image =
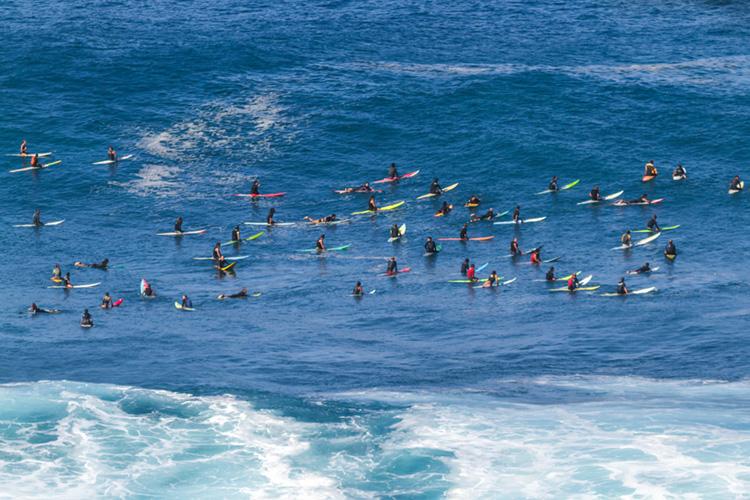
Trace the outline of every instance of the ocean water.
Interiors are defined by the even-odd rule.
[[[43,171],[8,173],[28,164],[18,157],[0,156],[1,275],[6,285],[0,312],[0,498],[87,498],[700,499],[750,498],[748,406],[749,242],[745,194],[727,195],[730,178],[747,174],[750,101],[750,7],[742,1],[669,2],[513,1],[443,3],[396,1],[237,2],[231,0],[79,3],[9,0],[0,8],[0,154],[15,154],[22,141],[62,162]],[[396,184],[379,184],[378,205],[407,201],[400,209],[336,226],[252,227],[274,206],[279,222],[366,210],[367,196],[331,192],[386,177],[389,163],[419,175]],[[436,257],[423,257],[425,238],[456,237],[469,212],[462,206],[473,193],[498,212],[520,205],[524,217],[547,216],[545,222],[519,227],[474,223],[469,236],[495,236],[490,242],[449,242]],[[592,293],[550,293],[541,268],[504,258],[514,236],[523,250],[543,244],[542,259],[564,256],[554,263],[558,276],[580,270],[602,288]],[[227,256],[249,255],[222,278],[203,257],[239,223],[244,237],[265,232],[240,248],[222,247]],[[491,291],[452,283],[465,257],[516,282]],[[653,214],[663,226],[681,225],[645,247],[615,252],[624,229],[642,229]],[[644,194],[664,202],[649,207],[580,206],[595,183],[604,196],[624,189],[625,200]],[[624,298],[599,296],[648,260],[659,272],[626,278],[630,289],[657,287],[658,293]],[[102,282],[98,287],[66,291],[47,288],[55,262],[78,284]],[[351,249],[322,256],[303,252],[323,233],[329,246],[352,244]],[[458,188],[438,198],[418,200],[435,177]],[[537,195],[554,175],[578,186],[555,195]],[[257,178],[263,193],[287,192],[284,197],[254,200],[232,196],[247,192]],[[163,237],[181,215],[186,229],[208,229],[201,236]],[[44,221],[66,219],[60,227],[22,228],[39,208]],[[394,278],[381,276],[391,255],[411,271]],[[135,159],[102,167],[108,145]],[[654,182],[642,184],[643,165],[652,158],[661,174]],[[245,288],[262,296],[231,302],[215,298]],[[32,303],[62,311],[56,315],[19,315]],[[398,243],[387,243],[389,227],[406,222],[407,234]],[[159,296],[152,301],[139,298],[138,285],[145,277]],[[72,265],[106,259],[119,268],[104,271]],[[105,291],[124,304],[108,312],[98,307]],[[183,313],[172,306],[185,292],[197,310]],[[348,296],[357,280],[376,294],[360,298]],[[687,168],[688,180],[673,182],[669,175],[678,162]],[[432,217],[444,199],[457,207],[447,218]],[[79,316],[88,307],[97,327],[80,329]],[[680,253],[673,262],[662,257],[669,237]]]

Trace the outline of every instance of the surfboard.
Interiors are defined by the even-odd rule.
[[[665,254],[665,256],[669,259],[674,259],[676,256],[676,254]]]
[[[375,214],[379,212],[392,210],[399,207],[405,203],[405,201],[401,201],[401,202],[387,206],[379,208],[377,211],[373,211],[369,210],[351,213],[351,215],[370,214]]]
[[[142,296],[144,292],[147,287],[149,286],[145,279],[142,279],[140,285],[140,293]]]
[[[569,292],[586,291],[596,290],[596,289],[600,288],[600,284],[596,286],[588,287],[579,287],[573,290],[569,290],[567,287],[563,288],[553,289],[549,290],[552,292],[560,292],[565,291]]]
[[[735,194],[739,192],[744,189],[744,181],[741,181],[740,184],[740,190],[732,189],[728,190],[729,194]]]
[[[399,239],[400,239],[400,237],[404,235],[406,230],[406,225],[404,222],[399,228],[399,236],[397,237],[390,237],[387,242],[393,242]]]
[[[347,249],[353,245],[349,244],[348,245],[338,246],[340,247],[326,248],[325,252],[326,251],[338,251]],[[301,252],[315,252],[322,251],[315,248],[316,249],[312,249],[298,250]]]
[[[647,229],[643,230],[631,230],[631,233],[655,233],[660,231],[655,231],[651,229]],[[680,225],[674,225],[676,226],[663,227],[659,229],[662,231],[672,230],[680,227]]]
[[[221,300],[233,298],[242,298],[257,297],[262,295],[262,293],[256,293],[258,294],[253,294],[247,295],[243,297],[230,297],[226,296],[222,297],[217,297],[217,299]]]
[[[614,250],[625,249],[643,245],[648,243],[658,238],[662,233],[658,232],[653,235],[643,239],[631,245],[621,245],[617,247],[611,249]]]
[[[107,160],[93,163],[93,165],[98,165],[111,164],[118,163],[116,162],[127,160],[133,158],[134,155],[131,154],[120,158],[117,160]]]
[[[537,222],[539,222],[544,220],[548,217],[543,217],[528,219],[522,219],[520,222],[515,220],[511,221],[506,221],[496,222],[493,224],[497,225],[518,224],[518,225],[523,224]]]
[[[683,180],[686,179],[686,176],[674,176],[673,174],[672,179],[675,181]]]
[[[264,194],[235,194],[235,196],[242,197],[251,197],[255,198],[262,197],[277,197],[286,194],[286,192],[280,192],[282,193]]]
[[[260,237],[263,233],[264,235],[264,231],[261,232],[247,238],[242,241],[251,241]],[[241,241],[235,240],[224,243],[222,243],[221,246],[224,246],[232,244],[241,243]]]
[[[437,252],[425,252],[423,256],[427,257],[436,255],[442,251],[442,246],[438,245],[436,245]]]
[[[377,183],[393,182],[396,181],[403,179],[412,177],[418,174],[420,170],[416,170],[418,171],[411,172],[397,178],[386,178],[376,181],[372,182],[372,184]]]
[[[486,268],[489,264],[489,262],[487,262],[483,264],[482,265],[475,269],[475,273],[478,272],[479,272]]]
[[[15,154],[7,154],[4,156],[15,157],[21,157],[23,158],[28,157],[32,157],[36,154],[32,153],[28,153],[24,154],[17,153]],[[44,153],[40,153],[37,155],[39,158],[51,156],[55,152],[48,152]]]
[[[297,223],[281,223],[269,224],[265,222],[244,222],[243,224],[245,225],[262,226],[272,227],[291,226],[295,225]]]
[[[157,233],[156,234],[156,235],[165,236],[179,236],[197,234],[201,234],[206,232],[208,230],[204,229],[202,230],[190,231],[186,231],[181,233],[177,232]]]
[[[439,217],[445,215],[447,215],[441,212],[439,212],[435,214],[434,217]],[[449,210],[451,210],[453,209],[453,205],[451,204],[452,205],[448,205]]]
[[[598,203],[611,200],[620,196],[623,194],[624,190],[622,190],[618,192],[604,197],[599,200],[588,200],[581,202],[577,203],[577,205],[591,204]]]
[[[657,176],[655,175],[644,175],[642,178],[642,182],[647,182],[652,180]]]
[[[418,199],[422,199],[430,197],[438,196],[440,194],[432,193],[427,193],[429,194],[422,195],[416,198]],[[443,189],[442,188],[443,193],[454,189],[458,186],[459,182],[449,186]]]
[[[174,304],[176,308],[181,310],[188,311],[194,311],[194,308],[191,308],[183,307],[181,303],[179,302],[175,302]]]
[[[559,191],[570,189],[580,182],[580,179],[579,179],[560,188]],[[540,192],[536,193],[537,195],[541,194],[552,193],[557,193],[558,191],[552,190],[547,190]]]
[[[11,170],[8,172],[12,173],[25,171],[32,170],[36,170],[46,168],[50,166],[55,165],[61,163],[62,159],[54,162],[50,163],[37,167],[27,167],[19,169]]]
[[[608,296],[606,297],[619,296],[626,297],[629,295],[637,295],[650,293],[656,291],[656,287],[650,287],[644,289],[629,291],[629,294],[608,293],[600,294],[600,296]]]
[[[311,225],[336,225],[340,224],[349,223],[353,220],[351,219],[345,219],[341,220],[336,220],[328,222],[310,222]]]
[[[95,287],[101,284],[101,282],[97,282],[97,283],[81,285],[75,285],[71,288],[88,288]],[[48,286],[45,288],[59,288],[65,289],[69,288],[63,285],[54,285],[52,286]]]
[[[384,190],[376,189],[372,189],[368,190],[355,190],[351,191],[343,190],[333,190],[333,193],[340,194],[360,194],[379,193],[383,191]]]
[[[402,273],[409,272],[411,269],[411,267],[407,267],[407,268],[393,272],[386,272],[385,275],[390,276],[395,276],[400,273]]]
[[[113,307],[117,307],[117,306],[121,305],[124,299],[122,298],[112,304]]]
[[[659,203],[664,200],[663,197],[662,199],[652,200],[650,200],[647,202],[626,203],[621,200],[611,204],[611,206],[638,206],[655,204]]]
[[[46,223],[42,226],[43,225],[27,224],[14,225],[11,227],[37,227],[54,226],[62,224],[65,220],[64,218],[63,220],[52,222]]]
[[[235,267],[236,263],[237,262],[233,262],[222,268],[220,269],[225,272],[232,270]]]
[[[96,326],[92,323],[88,324],[83,324],[83,322],[80,326],[84,328],[88,328]]]
[[[355,294],[353,293],[349,296],[360,297],[364,295],[370,295],[375,293],[377,291],[374,289],[369,292],[365,292],[362,294]]]
[[[251,256],[249,255],[244,255],[246,256],[226,257],[225,256],[225,260],[233,261],[245,259]],[[212,257],[194,257],[193,260],[217,260]]]
[[[487,237],[470,238],[466,239],[456,238],[439,238],[438,241],[486,241],[494,238],[494,236],[485,236]]]

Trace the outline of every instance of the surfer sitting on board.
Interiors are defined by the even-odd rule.
[[[514,237],[512,241],[510,246],[510,250],[511,256],[524,255],[524,252],[520,251],[520,249],[518,245],[517,237]]]
[[[398,272],[398,269],[396,260],[395,256],[392,256],[388,262],[386,273],[387,274],[393,274]]]
[[[473,281],[477,281],[476,274],[475,265],[471,264],[466,274],[468,279]]]
[[[149,297],[155,297],[156,295],[152,288],[150,284],[147,284],[142,293],[144,296]]]
[[[682,166],[678,165],[676,169],[675,169],[673,173],[673,177],[684,178],[686,178],[686,172]]]
[[[62,286],[63,286],[67,288],[73,288],[73,286],[70,281],[69,271],[68,273],[67,271],[65,275],[62,279],[62,283],[61,281]]]
[[[491,287],[495,284],[499,285],[498,277],[495,270],[493,270],[488,278],[482,286],[485,287]]]
[[[392,163],[390,167],[389,166],[388,177],[391,179],[396,180],[400,179],[396,168],[395,163]]]
[[[466,204],[466,206],[473,205],[478,205],[482,203],[480,199],[474,195],[472,195],[470,199]]]
[[[231,234],[231,241],[237,242],[241,241],[239,226],[235,226],[235,227]]]
[[[226,296],[222,294],[217,297],[218,299],[237,298],[243,298],[247,297],[247,292],[246,288],[243,288],[240,292]]]
[[[177,234],[178,233],[182,234],[184,232],[181,227],[182,225],[182,218],[180,217],[179,216],[176,222],[175,221],[174,230]]]
[[[108,262],[108,258],[105,258],[102,262],[98,263],[91,264],[87,264],[80,262],[75,262],[75,266],[78,267],[82,267],[101,268],[105,269],[109,266],[107,266]]]
[[[436,253],[438,252],[437,247],[435,243],[430,236],[427,237],[427,241],[424,246],[424,247],[427,253]]]
[[[617,289],[616,293],[619,294],[628,294],[629,292],[626,286],[624,276],[623,278],[622,276],[620,281],[617,285]]]
[[[631,230],[626,230],[626,232],[621,238],[622,244],[628,246],[632,246]]]
[[[375,203],[375,195],[371,195],[371,197],[368,202],[368,210],[374,212],[378,210],[378,209]]]
[[[191,300],[186,296],[188,295],[183,294],[182,298],[182,302],[181,304],[183,308],[193,309],[192,308],[192,304]]]
[[[217,261],[221,259],[222,255],[220,248],[221,245],[220,242],[217,242],[214,249],[213,250],[212,255],[212,259],[217,260]]]
[[[319,251],[325,251],[326,249],[324,244],[324,240],[325,236],[324,234],[320,236],[316,243],[316,249]]]
[[[654,165],[653,160],[650,160],[645,166],[645,176],[657,176],[658,172]]]
[[[275,208],[271,207],[268,213],[266,219],[266,223],[269,225],[273,225],[271,226],[278,224],[273,220],[273,216],[275,213]]]
[[[653,215],[651,219],[648,221],[647,226],[648,229],[655,232],[660,232],[661,230],[656,220],[658,216],[654,215]]]
[[[453,209],[444,201],[441,207],[435,215],[436,216],[445,216]]]
[[[21,156],[25,156],[28,154],[27,149],[27,141],[25,140],[23,140],[20,148],[20,152]]]
[[[30,162],[31,167],[39,168],[43,167],[42,166],[39,160],[38,153],[36,154],[34,154]]]
[[[741,191],[743,188],[743,184],[740,180],[739,176],[737,174],[732,180],[730,184],[730,189],[733,190]]]
[[[251,194],[254,195],[259,195],[259,188],[260,184],[258,180],[255,180],[251,188]]]
[[[548,281],[555,281],[556,279],[554,275],[554,271],[555,269],[554,267],[550,267],[549,271],[546,274],[545,279]]]
[[[536,265],[541,263],[540,252],[541,251],[537,248],[532,252],[531,257],[531,264],[532,264]]]
[[[438,182],[438,178],[434,178],[434,179],[430,187],[430,194],[441,194],[444,192],[443,191]]]
[[[490,208],[486,213],[479,217],[478,218],[475,214],[471,214],[473,218],[472,218],[471,222],[473,222],[486,219],[491,219],[495,216],[493,208]]]
[[[91,316],[89,313],[87,308],[85,309],[81,319],[81,325],[84,326],[93,326],[94,324]]]
[[[460,240],[467,240],[469,239],[467,233],[468,225],[466,222],[460,231],[460,235],[459,236]]]
[[[33,217],[32,224],[35,226],[44,226],[44,223],[41,222],[40,217],[40,211],[41,210],[37,209]]]
[[[517,205],[513,213],[512,219],[517,222],[520,223],[522,223],[523,222],[521,218],[520,217],[520,205]]]
[[[462,275],[466,275],[468,270],[470,266],[469,262],[470,262],[468,258],[466,258],[462,264],[461,267],[461,273]]]
[[[598,185],[595,185],[593,189],[589,192],[591,200],[596,201],[601,201],[601,197],[600,197]]]
[[[568,290],[572,291],[576,289],[580,283],[577,277],[577,273],[573,273],[569,279],[567,284],[568,286]]]
[[[553,178],[551,182],[549,183],[548,190],[551,191],[560,191],[560,189],[557,184],[557,180],[558,180],[557,176],[553,176]]]
[[[109,146],[108,155],[108,159],[111,161],[117,162],[119,159],[114,149],[113,150],[113,146]]]
[[[639,274],[651,272],[652,270],[649,265],[649,262],[646,262],[645,265],[638,269],[634,271],[627,271],[627,274]]]
[[[62,276],[62,272],[59,264],[58,262],[53,270],[53,275],[51,279],[54,281],[58,281],[61,280]]]
[[[111,298],[109,294],[109,292],[106,292],[102,300],[102,303],[101,308],[105,309],[109,309],[113,307]]]
[[[356,284],[352,293],[352,295],[356,295],[359,296],[364,294],[361,284],[362,283],[358,281]]]
[[[397,238],[401,236],[401,234],[397,224],[394,223],[393,227],[391,228],[390,233],[392,238]]]
[[[673,240],[670,239],[665,249],[665,255],[674,257],[677,254],[675,244],[674,246]]]

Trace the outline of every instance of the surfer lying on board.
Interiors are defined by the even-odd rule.
[[[260,184],[258,180],[255,180],[251,188],[251,194],[254,195],[259,195],[259,188]]]
[[[643,203],[647,204],[652,203],[648,200],[646,192],[640,198],[628,201],[620,200],[615,204],[619,205],[623,205],[638,204]]]
[[[181,217],[178,217],[177,221],[175,222],[174,229],[175,232],[180,234],[184,232],[181,227],[183,222]]]
[[[546,274],[545,279],[548,281],[555,281],[556,279],[554,275],[554,271],[555,269],[554,267],[550,267],[549,271]]]
[[[113,307],[111,298],[108,291],[107,291],[102,299],[102,303],[101,308],[105,309],[109,309]]]
[[[619,294],[629,294],[629,292],[626,286],[624,277],[621,277],[621,281],[617,284],[617,288],[616,293]]]
[[[593,189],[589,192],[591,200],[596,201],[601,201],[601,197],[600,197],[598,185],[595,185]]]
[[[661,230],[656,220],[657,219],[657,215],[653,215],[651,219],[648,221],[647,226],[648,229],[655,232],[660,232]]]
[[[309,217],[306,216],[303,218],[308,220],[312,223],[328,223],[332,222],[336,220],[336,214],[332,214],[332,215],[319,219],[313,219]]]
[[[468,228],[468,224],[466,222],[460,231],[460,233],[459,238],[462,240],[467,240],[469,239],[467,233]]]
[[[109,160],[117,162],[119,159],[114,149],[113,150],[113,146],[109,146],[108,154],[108,158]]]
[[[401,236],[401,234],[397,224],[394,223],[394,224],[390,231],[390,234],[392,238],[397,238]]]
[[[673,173],[673,177],[686,178],[686,172],[682,166],[678,165],[676,169],[675,169]]]
[[[244,288],[238,293],[232,294],[228,296],[223,295],[223,294],[218,296],[217,298],[219,299],[236,298],[243,298],[247,297],[247,292],[246,288]]]
[[[732,190],[736,190],[740,191],[743,189],[742,185],[743,185],[738,175],[736,175],[732,180],[730,184],[730,189]]]
[[[568,290],[572,291],[576,289],[580,283],[577,276],[577,273],[573,273],[570,277],[567,284],[568,288]]]
[[[524,252],[520,251],[520,249],[518,245],[517,237],[514,237],[512,241],[510,246],[510,250],[511,256],[525,255],[524,254]]]
[[[488,219],[486,220],[492,219],[495,215],[493,208],[490,208],[486,213],[479,217],[478,218],[475,214],[471,214],[473,218],[472,218],[471,222],[475,222],[481,220]]]
[[[450,206],[444,201],[441,207],[435,215],[436,216],[440,216],[440,215],[444,216],[448,214],[452,209],[452,206]]]
[[[378,209],[375,203],[375,195],[371,195],[371,197],[368,202],[368,210],[373,212],[378,210]]]
[[[34,303],[32,303],[30,309],[29,307],[28,311],[31,311],[32,314],[47,313],[57,313],[60,311],[56,310],[45,310],[40,308]]]
[[[271,207],[268,213],[266,218],[266,222],[268,225],[272,225],[272,226],[277,224],[274,220],[273,222],[273,217],[275,213],[275,208]]]
[[[495,270],[493,270],[487,280],[483,283],[482,287],[491,287],[495,285],[499,286],[499,283],[497,274]]]
[[[392,163],[390,167],[389,166],[388,177],[391,179],[396,180],[400,179],[396,168],[395,163]]]
[[[627,274],[637,274],[648,273],[652,271],[652,270],[649,265],[649,262],[646,262],[645,265],[638,269],[634,271],[627,271]]]
[[[430,236],[427,237],[427,241],[424,246],[424,247],[427,253],[436,253],[438,252],[437,247],[435,243]]]
[[[370,186],[369,182],[364,183],[364,184],[354,188],[347,188],[343,190],[343,193],[350,193],[355,192],[359,193],[364,192],[370,192],[374,191]]]
[[[392,256],[388,262],[386,273],[387,274],[391,274],[396,273],[398,272],[398,268],[396,260],[396,258]]]
[[[482,203],[481,201],[482,200],[477,197],[478,196],[472,195],[470,199],[466,204],[465,206],[474,205],[478,205]]]
[[[80,262],[75,262],[75,266],[78,267],[87,267],[105,269],[109,266],[107,266],[108,262],[108,258],[105,258],[102,262],[98,263],[91,264],[87,264]]]
[[[35,226],[44,226],[44,223],[41,222],[40,217],[40,211],[41,210],[37,209],[33,217],[32,224]]]
[[[319,251],[325,251],[326,249],[324,244],[324,240],[325,236],[324,234],[320,236],[316,243],[316,249]]]
[[[443,191],[438,182],[438,178],[434,178],[429,190],[430,194],[441,194],[444,192]]]
[[[633,245],[631,235],[631,231],[626,229],[626,233],[621,237],[622,244],[624,245],[631,246]]]
[[[650,160],[645,166],[645,175],[648,176],[657,176],[658,172],[654,165],[653,160]]]
[[[363,288],[362,290],[361,282],[358,281],[355,286],[353,291],[352,294],[353,295],[359,296],[364,295]]]
[[[665,249],[665,255],[674,257],[677,254],[675,244],[674,246],[673,240],[670,239]]]
[[[87,308],[85,309],[81,319],[81,325],[84,326],[93,326],[94,324],[91,316],[89,313]]]
[[[551,182],[549,183],[548,190],[553,191],[560,191],[560,188],[558,187],[557,180],[558,180],[557,176],[553,176],[553,178]]]

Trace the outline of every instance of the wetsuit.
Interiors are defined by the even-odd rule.
[[[467,232],[467,227],[465,226],[461,228],[460,235],[460,239],[464,240],[468,239]]]
[[[386,273],[394,273],[398,272],[397,266],[397,262],[394,260],[390,260],[388,263],[387,269]]]
[[[323,218],[322,218],[320,222],[324,223],[328,223],[336,221],[335,220],[335,216],[327,216]]]
[[[175,232],[181,233],[184,232],[181,227],[183,221],[179,220],[175,223],[174,228]]]
[[[431,184],[430,189],[430,194],[442,194],[443,191],[437,181],[435,181]]]
[[[651,270],[650,266],[647,264],[643,266],[635,271],[635,274],[639,274],[644,273],[652,271]]]
[[[577,275],[572,275],[568,281],[568,289],[572,291],[576,289],[577,288],[579,284],[579,279],[578,281]]]
[[[555,281],[554,272],[551,268],[546,274],[546,275],[545,279],[548,281]]]
[[[215,260],[219,260],[221,256],[221,252],[219,248],[217,247],[213,248],[212,257]]]
[[[467,270],[466,275],[467,273],[467,278],[471,280],[475,280],[476,279],[475,274],[475,268],[471,267]]]
[[[681,165],[677,165],[679,166],[675,169],[674,176],[684,176],[686,173],[682,166]]]
[[[390,178],[397,178],[399,177],[395,165],[393,165],[389,167],[388,176]]]
[[[595,201],[599,201],[601,199],[600,197],[598,188],[595,188],[590,191],[590,195],[591,199]]]
[[[478,198],[474,196],[471,196],[473,197],[469,200],[468,204],[481,204],[481,200]]]
[[[111,297],[105,296],[102,300],[102,307],[106,308],[108,309],[113,307],[112,304]]]
[[[268,215],[267,213],[266,221],[268,225],[272,225],[273,223],[273,216],[275,212],[269,211]]]
[[[247,297],[247,296],[246,292],[242,291],[235,294],[230,295],[229,298],[240,298]]]
[[[451,210],[451,207],[447,205],[447,202],[444,202],[441,208],[439,209],[438,214],[442,214],[444,215],[448,214]]]
[[[150,285],[144,289],[143,295],[149,297],[153,295],[154,295],[154,293]]]
[[[645,165],[646,175],[651,176],[656,176],[657,174],[657,170],[653,164],[649,163]]]
[[[491,287],[497,283],[497,278],[495,274],[491,274],[488,278],[487,280],[490,284],[489,286]]]
[[[617,288],[616,293],[619,294],[625,294],[626,286],[624,281],[620,281],[617,285]]]
[[[556,181],[554,180],[552,181],[551,181],[548,187],[549,190],[552,191],[557,191],[561,190],[559,189]]]
[[[513,241],[510,246],[510,252],[512,256],[521,255],[522,253],[520,250],[516,241]]]
[[[660,230],[658,224],[655,219],[651,218],[647,224],[647,228],[653,231],[659,232]]]
[[[731,181],[730,188],[730,189],[735,190],[742,190],[741,183],[742,182],[738,179],[734,179]]]
[[[191,300],[188,298],[186,298],[182,300],[182,307],[185,308],[193,308]]]
[[[369,192],[374,191],[373,189],[365,184],[362,185],[357,187],[352,191],[359,192]]]
[[[431,240],[431,241],[426,242],[425,247],[424,245],[425,250],[429,253],[435,253],[438,251],[435,242]]]
[[[513,220],[521,221],[520,220],[520,208],[516,208],[513,213]]]
[[[240,234],[238,229],[234,229],[231,234],[231,240],[234,241],[240,241],[241,239]]]
[[[44,222],[43,224],[40,220],[40,215],[39,213],[35,213],[33,217],[32,224],[36,226],[44,226]]]
[[[361,287],[362,286],[355,286],[352,295],[363,295],[364,293]]]
[[[89,313],[85,312],[84,312],[81,319],[81,324],[84,325],[93,325],[93,322],[91,317]]]
[[[53,269],[53,279],[55,280],[60,279],[62,278],[61,269],[57,268]]]
[[[65,287],[70,287],[71,285],[70,281],[68,277],[63,277],[62,280],[61,285]]]
[[[674,243],[671,242],[667,244],[665,252],[668,255],[676,255],[676,248],[674,244]]]
[[[537,264],[541,263],[539,252],[534,252],[531,257],[531,263],[533,264]]]
[[[399,228],[395,227],[393,227],[390,232],[391,236],[391,237],[396,238],[400,236],[400,233]]]
[[[632,240],[630,234],[627,234],[627,233],[622,236],[621,240],[624,245],[632,245]]]
[[[95,268],[105,268],[109,267],[107,266],[108,260],[107,262],[106,260],[99,263],[91,264],[88,265],[88,267]]]
[[[467,262],[463,262],[461,266],[461,274],[463,275],[467,274],[467,272],[470,267],[469,263]]]
[[[374,200],[370,199],[368,203],[368,210],[371,211],[377,211],[377,208],[375,204]]]
[[[322,239],[318,239],[316,243],[316,249],[319,250],[323,250],[324,248],[324,246],[321,240]]]
[[[111,148],[108,152],[108,156],[109,160],[116,160],[117,158],[116,152],[113,150]]]
[[[46,311],[41,309],[37,306],[35,304],[30,308],[32,314],[43,313],[48,312]]]
[[[494,217],[494,211],[491,209],[480,217],[477,218],[477,220],[479,220],[490,219]]]
[[[251,194],[255,195],[259,195],[259,184],[254,183],[251,188]]]

